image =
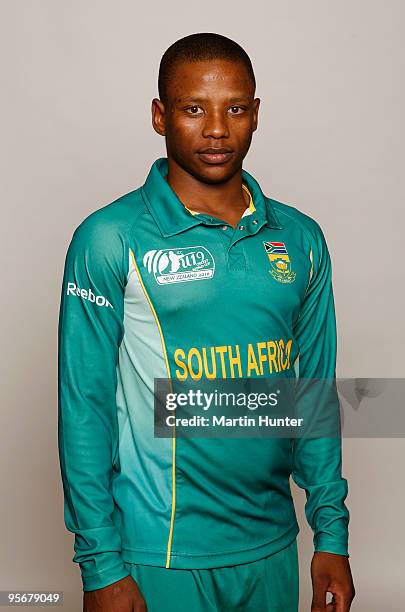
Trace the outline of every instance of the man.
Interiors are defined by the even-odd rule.
[[[347,481],[341,475],[341,438],[212,439],[184,438],[154,436],[154,379],[199,381],[201,377],[263,379],[278,374],[292,376],[298,364],[300,377],[335,379],[336,339],[330,260],[323,232],[315,221],[293,207],[266,197],[255,179],[241,167],[258,124],[259,99],[255,97],[255,80],[251,62],[242,47],[226,37],[211,33],[190,35],[174,43],[162,57],[159,73],[159,97],[152,102],[153,128],[166,139],[167,158],[156,159],[143,186],[91,214],[76,229],[67,253],[61,303],[59,337],[59,449],[64,490],[66,527],[75,534],[75,561],[81,565],[85,611],[220,611],[297,611],[298,605],[297,523],[289,486],[289,475],[307,492],[306,515],[314,533],[314,554],[311,566],[313,586],[312,610],[349,611],[354,592],[348,557]],[[333,603],[326,606],[327,591],[333,593]]]

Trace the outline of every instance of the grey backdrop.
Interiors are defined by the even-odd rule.
[[[81,584],[78,568],[71,562],[74,541],[64,527],[57,447],[56,355],[59,296],[65,252],[73,231],[87,214],[142,184],[153,160],[164,154],[164,141],[151,129],[150,102],[157,93],[157,69],[162,52],[177,38],[198,31],[216,31],[240,41],[252,58],[262,101],[258,128],[244,167],[257,177],[266,193],[315,217],[323,227],[332,257],[339,340],[338,377],[400,377],[404,375],[404,135],[403,124],[404,92],[404,3],[399,0],[282,1],[144,3],[127,0],[11,0],[1,0],[3,85],[2,106],[3,177],[0,184],[2,213],[2,422],[0,430],[2,483],[0,589],[56,589],[65,591],[65,611],[81,610]],[[351,512],[350,553],[357,594],[353,610],[360,612],[397,612],[404,608],[404,440],[344,440],[344,473],[350,484],[348,503]],[[303,514],[304,493],[293,486],[300,521],[301,611],[309,610],[310,592],[309,565],[312,553],[311,535]]]

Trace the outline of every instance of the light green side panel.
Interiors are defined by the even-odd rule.
[[[125,509],[124,521],[134,520],[132,524],[122,524],[123,548],[133,549],[125,542],[126,534],[130,534],[130,542],[141,542],[140,548],[144,547],[146,541],[151,549],[165,553],[169,535],[172,505],[172,438],[154,438],[154,378],[168,378],[163,347],[163,342],[155,316],[141,283],[130,250],[129,253],[129,269],[124,301],[124,326],[125,332],[119,349],[117,397],[118,418],[120,434],[119,453],[119,461],[121,472],[114,482],[114,494],[118,504]],[[135,510],[127,512],[132,505]]]

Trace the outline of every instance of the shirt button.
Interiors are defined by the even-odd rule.
[[[224,225],[223,224],[222,228],[224,231],[228,229],[228,226]]]
[[[252,224],[257,224],[258,222],[255,218],[253,221],[252,219]]]
[[[244,225],[240,225],[239,228],[240,230],[244,230],[245,228],[245,226]]]

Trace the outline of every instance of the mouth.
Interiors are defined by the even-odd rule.
[[[218,149],[211,148],[200,151],[196,153],[202,161],[208,164],[221,164],[225,163],[231,159],[233,155],[233,151],[229,149],[219,148]]]

